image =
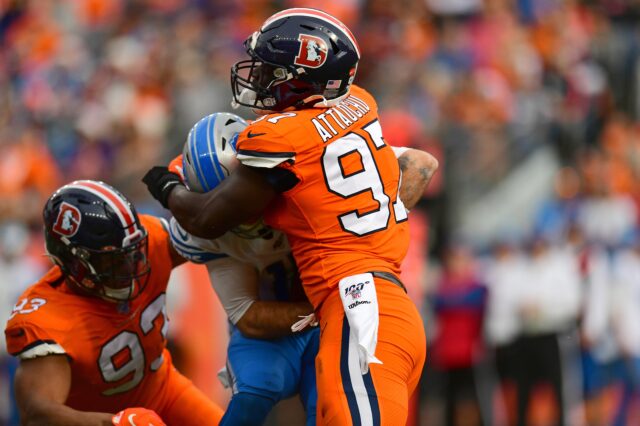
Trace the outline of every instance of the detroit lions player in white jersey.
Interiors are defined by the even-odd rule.
[[[220,425],[261,425],[276,402],[299,393],[307,414],[307,425],[315,425],[316,390],[315,385],[315,357],[318,347],[318,329],[315,327],[293,334],[290,327],[303,316],[311,314],[313,309],[304,296],[298,280],[298,275],[285,235],[268,228],[259,221],[254,224],[238,228],[214,240],[206,240],[191,236],[172,218],[170,227],[173,245],[182,256],[196,263],[205,263],[209,271],[211,282],[233,326],[228,349],[227,369],[234,394]],[[247,123],[235,114],[215,113],[202,119],[190,131],[183,154],[183,177],[190,190],[202,192],[214,189],[235,165],[235,138]]]
[[[170,227],[172,241],[177,251],[190,261],[206,264],[214,288],[233,326],[228,351],[227,367],[233,391],[233,396],[220,425],[261,425],[276,402],[299,393],[307,414],[307,426],[316,424],[315,358],[319,342],[319,332],[316,326],[294,333],[291,329],[300,330],[313,322],[312,307],[303,295],[294,261],[285,235],[264,225],[261,220],[237,228],[214,240],[200,239],[189,234],[172,218]],[[235,155],[235,142],[238,134],[247,124],[243,119],[231,113],[215,113],[200,120],[191,130],[184,148],[181,175],[190,190],[200,192],[212,191],[238,164]],[[415,205],[438,166],[434,158],[423,151],[394,148],[403,173],[400,196],[408,209]]]

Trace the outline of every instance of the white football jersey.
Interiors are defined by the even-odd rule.
[[[291,287],[299,278],[286,236],[280,232],[273,229],[263,233],[264,237],[248,238],[240,236],[230,231],[218,238],[211,240],[196,237],[186,232],[173,217],[170,222],[170,233],[173,246],[180,255],[193,262],[206,264],[212,285],[218,296],[231,322],[235,325],[255,300],[289,300]]]

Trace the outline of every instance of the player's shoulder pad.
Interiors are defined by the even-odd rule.
[[[6,344],[8,353],[21,359],[30,359],[50,355],[58,355],[67,353],[59,337],[64,335],[62,331],[58,330],[46,329],[37,324],[28,322],[15,324],[8,323],[5,332]]]
[[[145,214],[140,214],[139,216],[142,226],[146,229],[150,239],[159,237],[161,238],[165,238],[169,231],[169,226],[167,222],[164,218],[157,217]]]
[[[45,280],[46,277],[27,289],[20,296],[13,307],[7,324],[25,322],[29,322],[38,323],[43,322],[45,326],[50,323],[58,328],[63,328],[69,325],[67,319],[70,318],[68,310],[74,308],[76,298],[81,297],[69,292],[58,291],[51,286],[51,282]],[[65,285],[63,282],[58,285]]]
[[[262,116],[253,122],[239,135],[236,147],[238,160],[245,165],[252,167],[271,168],[283,163],[295,163],[296,149],[293,134],[300,128],[301,124],[297,118],[298,112],[282,112]]]
[[[363,88],[356,85],[352,85],[350,89],[349,97],[354,97],[358,101],[365,103],[372,111],[377,112],[378,107],[374,97],[367,91]]]
[[[9,353],[22,358],[31,358],[44,355],[66,353],[62,348],[62,341],[70,332],[74,325],[73,320],[74,316],[69,314],[74,310],[74,304],[69,302],[78,296],[55,291],[46,281],[42,281],[28,289],[22,294],[13,308],[5,329],[5,336]]]
[[[144,214],[139,216],[142,225],[146,230],[148,234],[148,242],[149,252],[157,253],[155,251],[159,248],[164,252],[163,248],[167,250],[166,252],[168,255],[169,239],[169,226],[166,220],[162,218]]]

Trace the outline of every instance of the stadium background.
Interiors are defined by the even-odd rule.
[[[140,212],[166,215],[145,191],[140,178],[150,166],[165,163],[180,150],[188,130],[204,114],[230,110],[229,67],[242,56],[242,41],[272,12],[291,6],[318,7],[342,19],[355,33],[364,54],[355,80],[378,98],[385,138],[393,145],[408,145],[431,151],[442,166],[418,207],[411,213],[412,247],[405,265],[405,280],[424,317],[429,343],[429,359],[417,408],[419,424],[438,425],[452,412],[458,424],[505,424],[516,412],[516,395],[534,381],[528,424],[551,425],[562,410],[552,401],[554,379],[564,377],[564,408],[571,424],[613,424],[621,403],[630,416],[627,425],[640,421],[635,399],[640,369],[640,258],[637,238],[640,161],[640,84],[639,2],[628,0],[326,0],[322,1],[210,0],[0,0],[0,318],[3,324],[19,294],[49,267],[43,256],[40,213],[44,200],[59,184],[78,178],[103,179],[131,197]],[[175,274],[171,285],[172,343],[184,372],[217,401],[229,398],[214,376],[223,363],[226,335],[224,316],[198,267],[184,267]],[[12,425],[10,379],[15,365],[0,344],[0,419]],[[549,346],[548,336],[560,343],[560,369],[546,368],[558,361],[534,363],[521,348]],[[272,424],[295,423],[292,411],[281,409],[272,416]]]

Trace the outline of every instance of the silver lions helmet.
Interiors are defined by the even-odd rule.
[[[222,182],[239,163],[236,157],[236,145],[238,134],[246,128],[248,123],[237,115],[231,113],[219,112],[204,117],[193,126],[189,133],[183,149],[183,171],[186,185],[193,192],[207,192],[212,190]]]

